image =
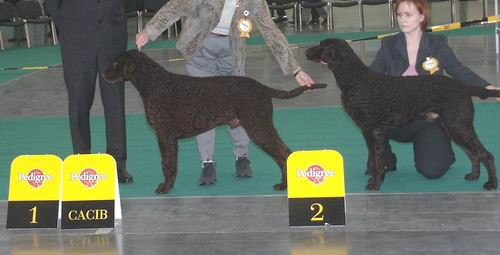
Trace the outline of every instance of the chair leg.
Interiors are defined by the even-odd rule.
[[[137,12],[138,16],[137,15],[138,19],[138,23],[137,21],[138,29],[137,27],[138,33],[141,33],[143,28],[143,24],[142,26],[143,23],[142,12],[140,11]]]
[[[300,3],[298,5],[298,17],[299,15],[298,19],[299,27],[299,32],[302,32],[302,7]]]
[[[334,21],[334,7],[332,3],[331,7],[331,11],[330,9],[331,13],[331,25],[332,31],[335,31],[334,24],[335,24]]]
[[[332,7],[330,2],[328,2],[327,5],[327,30],[332,30],[333,28],[333,24],[332,11]]]
[[[363,5],[362,0],[358,0],[358,7],[359,15],[360,29],[363,30],[364,28],[364,16]]]
[[[456,21],[456,0],[451,0],[450,3],[451,19],[451,23],[457,22]]]
[[[484,18],[488,17],[488,1],[486,0],[482,0],[483,15],[483,19]]]
[[[58,40],[57,33],[56,29],[55,24],[52,20],[51,23],[51,28],[53,40],[53,44],[56,45],[58,45]]]
[[[393,29],[395,28],[395,17],[394,8],[394,4],[393,0],[389,0],[388,5],[389,3],[389,12],[390,24],[390,28]]]
[[[298,30],[297,23],[298,25],[297,9],[298,11],[297,7],[297,3],[295,3],[294,6],[293,10],[294,14],[293,12],[294,20],[294,28],[296,32]]]
[[[4,49],[3,38],[1,30],[0,31],[0,45],[2,52]]]
[[[25,30],[25,32],[27,43],[28,48],[31,48],[31,44],[29,30],[28,24],[25,22],[24,26]]]

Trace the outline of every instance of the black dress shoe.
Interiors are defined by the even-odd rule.
[[[129,174],[126,169],[118,169],[117,173],[118,175],[118,182],[121,183],[131,183],[133,182],[133,178],[132,175]]]

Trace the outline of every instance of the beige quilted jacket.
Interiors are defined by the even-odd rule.
[[[145,30],[151,40],[155,40],[159,35],[181,17],[186,17],[180,36],[177,42],[177,47],[182,53],[188,59],[196,53],[201,47],[203,41],[208,34],[215,28],[219,21],[223,8],[225,0],[169,0],[146,25]],[[240,38],[240,32],[236,25],[238,20],[244,17],[245,9],[249,12],[249,18],[255,28],[259,30],[280,65],[283,74],[287,75],[295,72],[300,69],[292,54],[285,37],[272,21],[268,7],[265,0],[238,0],[238,4],[232,19],[232,26],[229,33],[229,38],[237,66],[240,68],[245,55],[245,38]]]

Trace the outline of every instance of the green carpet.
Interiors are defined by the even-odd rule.
[[[13,67],[38,66],[47,66],[61,64],[61,59],[59,46],[45,45],[33,47],[29,49],[24,47],[12,47],[0,52],[0,68]],[[305,44],[316,43],[327,38],[336,37],[346,39],[356,39],[369,37],[377,35],[390,33],[395,31],[373,31],[369,32],[345,32],[333,33],[333,32],[309,34],[296,34],[286,35],[290,44]],[[471,27],[441,32],[437,32],[450,36],[486,36],[495,34],[495,26],[494,25],[482,26]],[[14,71],[0,71],[0,85],[24,75],[31,73],[33,71],[24,71],[16,70]],[[148,44],[144,49],[175,48],[176,40],[157,40]],[[248,46],[261,45],[265,43],[262,37],[255,36],[246,41]],[[128,49],[135,48],[135,43],[131,41],[128,45]]]
[[[364,187],[368,178],[364,174],[366,164],[367,152],[364,141],[359,130],[346,115],[341,108],[313,108],[311,109],[283,109],[275,111],[275,124],[281,136],[293,151],[304,150],[333,149],[341,152],[345,161],[346,188],[348,193],[356,193],[365,192]],[[229,136],[225,127],[219,127],[217,131],[216,153],[218,180],[218,184],[210,187],[201,187],[196,184],[201,170],[195,140],[191,138],[180,141],[178,172],[176,184],[169,196],[246,195],[276,195],[287,193],[274,191],[271,186],[280,180],[279,169],[272,159],[252,144],[250,150],[250,157],[254,171],[254,178],[242,179],[234,177],[234,161]],[[67,118],[5,118],[0,120],[0,201],[7,198],[10,164],[16,156],[26,154],[55,154],[63,159],[71,153],[71,148]],[[487,180],[483,166],[481,179],[475,183],[466,181],[462,178],[470,169],[470,163],[464,152],[455,146],[456,162],[445,176],[436,180],[427,180],[416,172],[413,165],[412,146],[408,144],[392,143],[393,150],[398,156],[398,171],[388,173],[380,192],[469,192],[482,191],[482,184]],[[160,169],[160,158],[155,137],[151,129],[147,126],[144,115],[127,115],[128,152],[128,167],[135,178],[135,184],[120,186],[122,197],[140,197],[155,196],[154,191],[163,177]],[[487,149],[499,158],[500,152],[500,104],[496,103],[476,104],[476,114],[475,118],[476,130]],[[104,124],[103,117],[92,117],[92,135],[94,152],[103,152],[105,147]]]

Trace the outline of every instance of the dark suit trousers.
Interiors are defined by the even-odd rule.
[[[413,142],[414,159],[416,170],[428,178],[438,178],[444,175],[455,160],[454,154],[451,145],[451,141],[442,127],[439,120],[430,123],[422,119],[417,119],[399,128],[388,130],[388,138],[394,140],[401,142]]]
[[[96,79],[101,69],[101,72],[112,63],[112,59],[106,59],[105,54],[96,53],[94,57],[88,57],[85,59],[76,58],[68,59],[63,58],[64,76],[68,92],[69,114],[70,128],[74,153],[80,153],[82,154],[91,153],[91,134],[89,118],[89,114],[93,103],[96,84]],[[106,81],[99,75],[99,85],[103,104],[106,129],[106,152],[114,157],[117,163],[117,168],[125,168],[126,156],[126,136],[124,106],[124,87],[123,83],[116,83],[112,84]]]

